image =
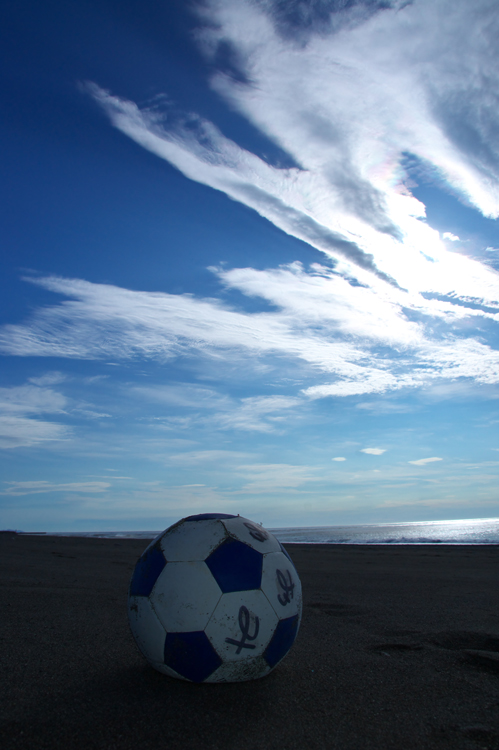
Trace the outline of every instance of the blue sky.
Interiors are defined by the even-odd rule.
[[[239,513],[272,527],[498,517],[499,419],[499,181],[497,5],[489,0],[337,1],[206,0],[202,3],[92,0],[71,3],[26,1],[3,3],[0,22],[2,62],[0,125],[2,152],[1,242],[3,259],[0,340],[0,527],[32,530],[159,529],[187,514],[208,511]]]

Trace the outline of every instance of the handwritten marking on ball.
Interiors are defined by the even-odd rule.
[[[293,581],[290,571],[286,570],[288,577],[288,581],[286,581],[285,575],[282,571],[278,569],[277,572],[277,577],[279,585],[283,593],[278,595],[278,601],[282,606],[286,606],[294,597],[294,592],[295,584]]]
[[[256,540],[262,542],[266,540],[270,536],[263,528],[259,528],[255,525],[249,522],[244,522],[244,526],[249,529],[251,536]]]
[[[255,645],[247,643],[246,640],[253,641],[257,638],[259,630],[259,620],[258,616],[255,616],[255,628],[253,634],[250,634],[249,630],[250,626],[250,613],[246,606],[242,605],[239,610],[239,614],[238,619],[242,637],[240,641],[230,638],[226,638],[225,641],[230,644],[237,646],[236,654],[239,654],[243,648],[254,649]]]

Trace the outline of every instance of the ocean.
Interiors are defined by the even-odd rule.
[[[268,528],[282,543],[332,544],[457,544],[499,544],[499,518],[488,518],[445,521],[418,522],[343,526]],[[148,531],[68,532],[46,532],[47,535],[64,536],[78,536],[100,538],[131,538],[149,540],[155,538],[162,530]]]
[[[285,528],[272,531],[282,543],[345,544],[499,544],[499,518],[493,519],[474,519],[443,521],[401,523],[346,526],[312,527],[308,528]]]

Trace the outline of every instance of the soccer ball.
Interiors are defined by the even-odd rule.
[[[302,603],[301,584],[291,558],[275,537],[260,526],[240,516],[213,513],[190,516],[181,520],[159,535],[147,548],[137,562],[129,588],[128,611],[131,630],[140,651],[154,668],[169,676],[194,682],[236,682],[260,678],[269,673],[287,654],[296,637],[301,619]]]

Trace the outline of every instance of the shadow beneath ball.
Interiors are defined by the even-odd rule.
[[[240,683],[197,684],[171,678],[161,674],[147,664],[139,664],[93,677],[73,686],[62,695],[46,694],[24,721],[4,724],[0,731],[0,741],[3,748],[43,748],[70,747],[74,750],[94,748],[136,748],[140,746],[142,750],[166,747],[170,750],[229,748],[239,745],[242,736],[265,731],[269,707],[278,696],[280,680],[278,670],[259,680]]]

